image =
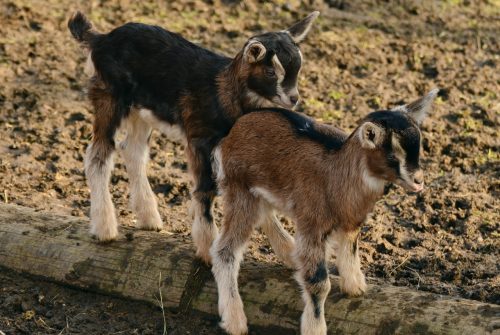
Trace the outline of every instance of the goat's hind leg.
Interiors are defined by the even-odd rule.
[[[88,185],[90,189],[90,199],[91,207],[90,211],[91,225],[90,232],[100,241],[107,241],[114,240],[118,235],[118,225],[114,208],[108,184],[113,166],[113,155],[114,147],[105,142],[95,140],[88,146],[85,157],[85,172]]]
[[[109,191],[109,181],[113,165],[113,154],[115,149],[113,137],[119,122],[115,115],[115,105],[112,98],[107,90],[99,82],[95,82],[90,86],[89,95],[95,110],[95,114],[92,143],[87,147],[85,158],[85,173],[88,185],[90,189],[90,200],[91,204],[90,209],[91,227],[90,231],[99,241],[107,241],[115,239],[118,235],[118,226],[110,192]]]
[[[301,320],[301,335],[327,335],[327,329],[324,314],[324,304],[331,287],[326,264],[326,243],[323,241],[318,241],[312,238],[303,235],[297,237],[297,243],[295,253],[295,259],[298,270],[296,276],[296,278],[303,290],[303,298],[305,305]]]
[[[127,119],[127,137],[120,145],[120,149],[122,150],[129,179],[130,185],[130,200],[131,206],[137,217],[139,228],[150,230],[160,230],[163,225],[158,209],[157,201],[148,181],[146,169],[149,158],[149,148],[148,143],[151,132],[151,126],[142,119],[137,112],[133,112]]]
[[[269,239],[273,249],[276,254],[288,267],[293,268],[294,266],[293,257],[293,253],[295,246],[294,238],[284,229],[281,223],[274,212],[270,209],[268,217],[264,221],[262,225],[262,229]]]
[[[261,213],[259,205],[259,200],[249,193],[244,191],[239,192],[234,189],[230,189],[224,196],[224,219],[221,233],[214,242],[210,250],[213,262],[212,270],[218,287],[218,306],[221,319],[220,326],[232,335],[239,335],[247,333],[247,320],[243,308],[243,303],[239,294],[237,279],[241,260],[248,240],[254,227],[256,227],[261,219]]]

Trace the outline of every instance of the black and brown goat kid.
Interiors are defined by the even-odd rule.
[[[261,225],[278,255],[297,270],[296,277],[302,288],[305,306],[301,320],[301,335],[327,335],[327,330],[324,315],[324,303],[330,288],[327,267],[329,241],[335,250],[341,289],[351,295],[361,295],[366,289],[365,277],[361,271],[358,250],[358,237],[360,228],[377,201],[382,196],[386,182],[395,182],[414,192],[423,190],[423,175],[419,162],[421,135],[419,126],[437,93],[437,89],[415,102],[389,110],[370,113],[350,135],[339,129],[317,123],[304,115],[281,109],[265,109],[247,114],[238,120],[229,134],[214,151],[214,166],[223,200],[223,223],[220,234],[214,242],[211,251],[214,272],[219,294],[219,312],[222,319],[221,326],[232,335],[247,334],[247,323],[237,285],[239,267],[246,244],[254,228]],[[295,240],[275,221],[273,209],[281,211],[296,223]]]
[[[288,29],[254,36],[247,41],[241,51],[233,58],[225,57],[191,43],[179,35],[155,26],[129,22],[105,34],[97,33],[83,14],[77,12],[67,23],[74,38],[90,51],[88,65],[93,73],[89,88],[89,97],[95,110],[93,138],[85,156],[85,170],[91,193],[91,232],[101,241],[116,239],[118,233],[115,212],[107,185],[113,165],[112,156],[115,149],[114,136],[120,126],[126,127],[127,137],[119,146],[123,153],[131,186],[131,204],[137,216],[139,227],[146,229],[160,229],[162,225],[155,198],[147,179],[148,141],[152,129],[156,128],[165,133],[180,135],[188,143],[186,148],[190,171],[194,180],[193,201],[194,219],[192,235],[198,249],[198,255],[208,262],[210,243],[217,232],[211,213],[213,199],[216,194],[216,186],[211,167],[212,150],[229,131],[236,120],[248,111],[259,107],[278,106],[292,108],[298,100],[297,80],[301,66],[302,56],[297,44],[305,37],[319,12],[314,12]]]

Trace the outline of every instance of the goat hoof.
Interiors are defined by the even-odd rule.
[[[367,285],[363,274],[361,274],[353,278],[346,279],[340,278],[340,285],[341,291],[352,297],[355,297],[363,295],[366,291],[367,289]]]
[[[118,230],[116,221],[112,221],[114,222],[111,225],[107,224],[98,224],[94,222],[91,223],[91,225],[90,234],[94,236],[99,242],[107,242],[112,241],[117,239],[118,235]]]
[[[137,227],[140,229],[144,230],[161,231],[163,227],[163,223],[158,213],[152,213],[154,214],[145,215],[139,218],[137,222]]]
[[[158,232],[162,230],[163,226],[163,222],[160,220],[159,222],[154,220],[147,220],[145,221],[141,220],[140,222],[139,220],[138,226],[141,230],[145,230],[156,231]]]
[[[220,327],[224,329],[228,334],[233,335],[244,335],[248,334],[248,330],[246,317],[243,313],[243,315],[239,317],[234,317],[232,321],[224,321],[224,320],[219,323]]]

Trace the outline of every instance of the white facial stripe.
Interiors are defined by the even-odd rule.
[[[276,90],[279,97],[279,99],[274,99],[274,102],[281,105],[285,104],[285,108],[293,108],[294,106],[290,99],[290,95],[298,95],[298,90],[296,86],[286,93],[281,85],[284,79],[286,72],[284,68],[276,55],[274,55],[272,59],[273,66],[278,77]]]
[[[399,136],[393,133],[392,136],[391,140],[392,142],[392,147],[395,155],[397,159],[401,162],[405,163],[405,152],[400,143],[400,141]]]
[[[278,58],[277,55],[274,55],[272,59],[273,66],[278,77],[278,82],[281,83],[284,79],[286,72]]]
[[[277,56],[278,55],[274,55],[272,59],[273,66],[275,70],[277,77],[278,77],[276,90],[278,95],[281,102],[287,105],[291,105],[290,99],[288,97],[285,93],[281,85],[284,79],[286,73],[282,65]]]

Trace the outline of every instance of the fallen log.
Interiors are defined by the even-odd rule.
[[[122,227],[123,236],[117,241],[101,245],[88,236],[88,223],[85,219],[60,216],[12,205],[0,204],[0,266],[19,272],[42,277],[47,280],[92,291],[145,301],[156,304],[160,289],[162,294],[164,307],[187,312],[194,310],[217,315],[217,291],[209,268],[195,260],[192,245],[167,234],[140,231]],[[347,298],[339,292],[337,278],[332,275],[332,291],[327,301],[325,313],[330,334],[498,334],[500,327],[500,306],[416,291],[406,288],[387,285],[370,285],[368,292],[362,298]],[[295,334],[298,329],[302,305],[298,286],[292,278],[292,271],[276,265],[256,264],[243,264],[240,274],[239,285],[249,322],[270,334]]]

